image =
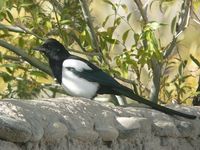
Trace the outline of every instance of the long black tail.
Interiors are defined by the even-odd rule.
[[[133,92],[132,90],[126,87],[122,86],[119,88],[115,89],[116,91],[122,95],[123,95],[141,103],[145,104],[151,107],[156,110],[160,111],[169,115],[176,115],[190,119],[195,119],[196,117],[196,116],[184,113],[177,111],[174,110],[163,106],[159,105],[144,98],[143,98],[140,96],[134,93]]]

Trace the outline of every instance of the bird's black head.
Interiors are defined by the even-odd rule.
[[[65,56],[70,54],[68,52],[65,48],[60,42],[52,38],[48,39],[40,46],[33,49],[41,52],[42,52],[49,58],[53,58]]]

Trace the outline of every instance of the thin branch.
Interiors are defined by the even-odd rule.
[[[65,37],[62,31],[62,28],[58,18],[58,15],[56,9],[54,5],[52,5],[53,7],[54,12],[56,20],[56,24],[57,23],[60,34],[65,44]],[[53,0],[50,1],[53,3]],[[58,4],[59,4],[59,3],[58,2]]]
[[[182,12],[179,17],[180,17],[181,23],[177,25],[177,31],[176,35],[174,35],[171,43],[167,46],[166,47],[164,50],[164,56],[163,54],[164,59],[165,59],[171,54],[173,50],[176,45],[176,42],[179,35],[185,30],[188,25],[189,20],[190,16],[191,1],[189,0],[185,0],[182,5],[183,7],[183,11],[182,9],[183,14]]]
[[[7,55],[2,55],[2,58],[7,60],[16,61],[20,62],[21,61],[20,57],[18,57]]]
[[[112,69],[108,61],[104,56],[99,46],[97,36],[96,36],[94,28],[92,22],[91,17],[88,6],[86,0],[79,0],[83,13],[86,23],[88,27],[88,32],[89,30],[90,37],[92,41],[92,46],[94,49],[98,51],[101,56],[100,59],[104,59],[103,60],[109,68],[110,70]]]
[[[54,93],[66,94],[66,92],[62,89],[64,88],[60,88],[62,87],[58,84],[44,84],[40,85],[41,87],[52,91]]]
[[[41,37],[35,33],[31,31],[22,25],[18,23],[16,23],[16,26],[23,30],[24,32],[25,33],[30,34],[43,41],[47,40],[46,39],[46,38]]]
[[[134,0],[134,1],[136,4],[138,8],[143,19],[146,25],[148,22],[148,20],[146,10],[144,10],[142,2],[139,0]]]
[[[72,30],[70,30],[66,32],[69,34],[69,37],[73,37],[72,38],[79,46],[82,50],[84,52],[88,51],[85,49],[86,48],[82,46],[80,39],[76,36]],[[46,36],[54,35],[55,37],[55,35],[58,36],[59,34],[59,30],[57,27],[51,30],[51,31],[46,34]],[[66,30],[66,28],[62,27],[62,31]]]
[[[135,34],[136,32],[133,28],[131,24],[122,16],[118,13],[117,14],[129,27]]]
[[[39,69],[43,71],[51,76],[52,76],[52,73],[50,69],[47,64],[45,64],[41,62],[37,59],[33,58],[35,57],[30,56],[23,50],[8,43],[2,40],[0,40],[0,46],[1,46],[13,52],[19,56],[30,64]]]
[[[137,83],[135,81],[124,78],[119,76],[115,74],[114,73],[114,77],[120,80],[129,84],[135,84],[136,86]]]
[[[76,53],[88,56],[100,56],[100,54],[96,52],[82,52],[74,49],[68,48],[70,51]]]
[[[6,25],[0,23],[0,30],[6,30],[12,32],[25,33],[25,31],[20,28],[16,26],[12,26]]]
[[[193,18],[191,19],[195,22],[199,25],[200,25],[200,21],[196,20],[198,19]]]
[[[26,28],[26,27],[23,26],[18,23],[17,22],[16,26],[12,26],[6,25],[0,23],[0,30],[7,30],[11,32],[22,33],[29,34],[35,36],[35,37],[40,39],[44,41],[46,39],[41,37],[40,36]]]
[[[52,4],[53,7],[57,9],[56,10],[59,12],[57,13],[61,13],[62,9],[63,11],[63,6],[59,1],[55,0],[50,0]]]
[[[86,47],[82,47],[84,46],[82,45],[80,39],[72,32],[71,31],[70,35],[76,42],[82,50],[84,52],[88,51],[84,48]]]
[[[169,57],[176,45],[177,38],[174,37],[176,36],[174,36],[171,42],[165,47],[164,51],[163,58],[166,59]]]
[[[192,18],[194,21],[195,22],[200,25],[200,19],[196,13],[195,14],[194,8],[191,8],[192,12],[192,13],[195,17],[194,19],[192,16]],[[195,20],[195,18],[196,18],[196,19]]]
[[[91,17],[88,6],[86,0],[79,0],[82,10],[84,17],[85,20],[88,27],[89,32],[91,40],[92,40],[92,47],[100,53],[102,54],[101,50],[100,50],[96,34],[95,35],[95,31],[92,23]]]

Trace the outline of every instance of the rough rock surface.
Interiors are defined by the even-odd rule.
[[[98,150],[178,150],[200,150],[200,122],[199,118],[195,120],[191,120],[179,117],[172,117],[151,109],[139,107],[129,107],[125,108],[119,107],[112,107],[105,106],[96,102],[85,99],[81,99],[69,97],[64,97],[66,98],[34,100],[25,101],[17,100],[0,100],[0,150]],[[181,111],[200,116],[200,107],[188,107],[178,106],[171,106],[171,108]]]

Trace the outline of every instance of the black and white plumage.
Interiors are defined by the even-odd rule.
[[[72,96],[82,97],[90,99],[94,98],[98,94],[106,94],[123,95],[139,102],[147,105],[155,109],[170,115],[176,115],[195,120],[196,116],[179,112],[163,106],[157,104],[143,98],[136,94],[130,89],[122,85],[109,75],[88,61],[84,59],[70,54],[64,46],[55,39],[48,39],[44,44],[34,49],[44,53],[48,58],[50,67],[51,67],[54,76],[57,80],[63,87],[68,94]]]

